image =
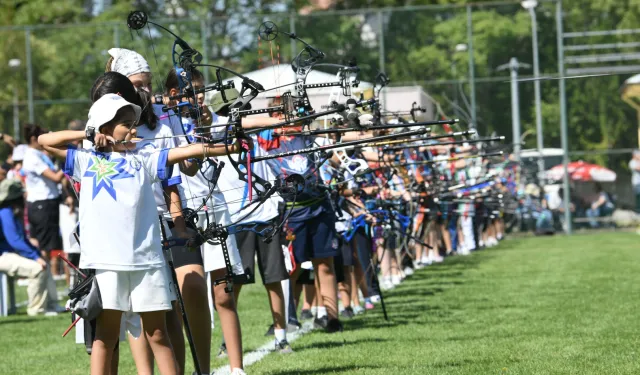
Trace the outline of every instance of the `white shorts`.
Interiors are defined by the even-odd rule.
[[[103,309],[137,312],[137,313],[146,312],[171,310],[170,287],[166,267],[136,271],[120,271],[96,270],[96,277],[100,291],[102,301]]]
[[[202,254],[205,272],[209,272],[220,269],[226,268],[221,245],[212,245],[206,242],[203,246]],[[230,217],[226,209],[220,209],[213,212],[206,212],[202,211],[198,212],[198,227],[203,228],[207,225],[207,218],[205,215],[209,214],[209,222],[224,225],[230,224]],[[226,244],[228,248],[229,256],[234,274],[239,275],[244,273],[243,266],[234,235],[229,235],[226,240]]]

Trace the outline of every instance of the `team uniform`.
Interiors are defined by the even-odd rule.
[[[237,173],[226,156],[218,158],[225,163],[219,182],[219,186],[225,197],[232,222],[247,224],[251,223],[261,225],[255,229],[260,230],[270,224],[279,225],[279,208],[283,201],[277,193],[273,195],[262,204],[258,204],[258,196],[254,193],[252,202],[248,200],[249,192],[247,183],[238,179]],[[268,244],[256,233],[252,231],[242,231],[235,234],[245,272],[249,278],[237,282],[241,284],[250,284],[255,282],[255,261],[257,253],[258,267],[264,285],[288,279],[289,275],[285,263],[280,232]],[[252,174],[257,175],[268,181],[272,181],[276,178],[269,165],[265,162],[252,163]],[[266,155],[265,151],[257,145],[257,139],[254,139],[254,148],[251,152],[253,157]]]
[[[273,159],[267,161],[278,178],[282,178],[292,174],[299,174],[305,177],[306,182],[304,190],[296,197],[295,201],[286,201],[286,210],[292,209],[287,225],[293,232],[295,236],[293,243],[294,254],[296,263],[300,264],[313,259],[334,257],[338,252],[339,245],[337,235],[335,231],[335,214],[325,191],[317,186],[323,184],[316,167],[309,154]],[[294,137],[284,136],[274,137],[271,131],[262,131],[258,138],[258,144],[271,154],[311,147],[314,143],[312,138],[306,137]]]
[[[182,174],[182,182],[179,187],[183,206],[194,210],[202,206],[203,201],[209,194],[211,185],[209,181],[215,171],[210,162],[204,162],[196,175],[192,177]],[[211,197],[197,213],[198,217],[198,226],[203,229],[208,223],[216,223],[222,225],[227,225],[232,223],[224,196],[218,184],[217,184]],[[202,248],[202,252],[198,260],[198,252],[192,251],[185,253],[182,261],[176,259],[176,266],[190,264],[203,264],[205,272],[226,268],[221,245],[205,243]],[[173,114],[160,121],[166,121],[172,129],[174,134],[183,136],[175,138],[179,146],[200,142],[195,136],[195,126],[192,119]],[[234,236],[228,236],[226,242],[232,269],[234,274],[238,275],[244,272],[242,262]]]
[[[153,182],[169,180],[173,169],[166,166],[168,150],[152,152],[144,151],[121,153],[100,153],[95,151],[68,149],[64,168],[65,173],[82,183],[79,208],[81,247],[80,268],[96,269],[96,279],[101,292],[103,308],[124,311],[141,312],[171,310],[169,281],[162,252],[159,222],[156,215],[157,209],[152,186]]]

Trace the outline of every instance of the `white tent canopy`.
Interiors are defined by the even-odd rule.
[[[296,80],[295,73],[290,64],[280,64],[242,74],[248,78],[260,83],[267,91],[260,94],[251,102],[252,108],[266,108],[270,98],[288,91],[294,92],[295,88],[293,84]],[[404,86],[400,87],[385,87],[381,94],[384,110],[392,112],[408,112],[414,102],[428,110],[422,115],[426,119],[432,119],[434,115],[434,106],[432,100],[423,90],[420,86]],[[343,103],[347,100],[342,94],[340,87],[311,88],[307,90],[312,107],[321,112],[332,100]],[[337,75],[318,70],[312,69],[309,73],[305,82],[309,84],[335,82],[339,81]],[[352,88],[352,93],[356,98],[362,92],[373,87],[371,82],[361,81],[358,88]],[[233,80],[236,88],[240,90],[242,79],[234,76]],[[290,84],[291,85],[272,90],[268,89]],[[214,92],[209,92],[206,97],[210,99]]]

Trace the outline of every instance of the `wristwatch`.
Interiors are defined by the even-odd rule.
[[[92,143],[95,143],[95,134],[96,136],[95,128],[90,126],[86,128],[85,133],[86,139]]]

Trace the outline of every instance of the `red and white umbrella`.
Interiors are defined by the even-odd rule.
[[[606,168],[595,164],[587,163],[583,161],[570,162],[567,167],[568,172],[572,180],[580,181],[607,182],[614,182],[617,176],[615,172]],[[564,166],[561,164],[552,168],[545,172],[547,178],[558,180],[562,179],[564,174]]]

